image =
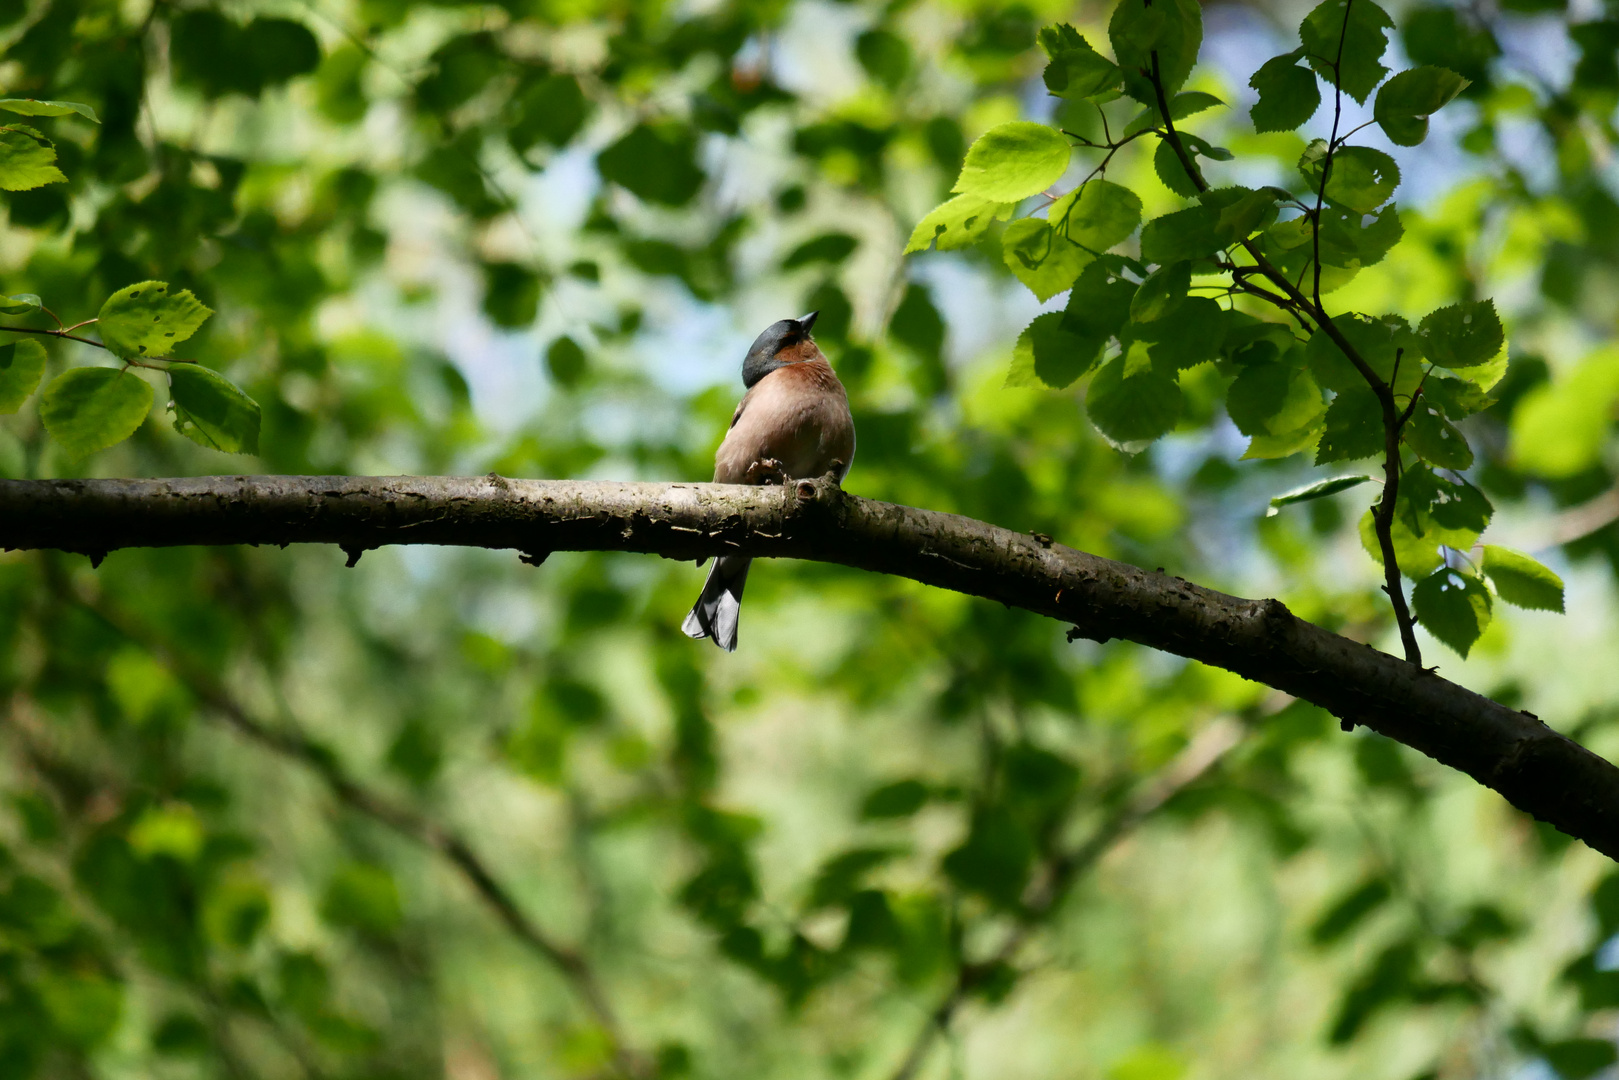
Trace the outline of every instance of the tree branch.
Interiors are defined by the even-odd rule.
[[[490,477],[207,477],[154,480],[0,480],[0,548],[57,549],[100,557],[118,548],[185,545],[329,543],[355,553],[392,543],[514,548],[533,562],[552,550],[628,550],[684,560],[727,554],[811,559],[904,577],[1073,623],[1072,636],[1127,639],[1231,671],[1322,706],[1348,724],[1363,724],[1478,779],[1524,811],[1619,859],[1619,769],[1527,714],[1507,708],[1405,661],[1298,619],[1280,601],[1244,599],[967,518],[849,496],[825,479],[767,488],[732,485],[520,480]]]

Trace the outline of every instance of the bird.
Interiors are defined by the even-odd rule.
[[[776,321],[755,339],[742,364],[742,381],[747,390],[735,410],[728,431],[717,451],[714,482],[728,484],[766,484],[831,475],[840,486],[854,458],[856,433],[845,389],[810,333],[819,313],[813,311],[801,317]],[[736,650],[740,604],[752,558],[731,555],[717,557],[699,597],[681,627],[692,639],[710,638],[727,652]]]

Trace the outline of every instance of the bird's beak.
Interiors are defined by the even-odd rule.
[[[805,333],[809,333],[819,314],[818,310],[809,313],[794,320],[798,325],[801,331]]]

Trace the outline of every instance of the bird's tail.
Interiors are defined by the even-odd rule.
[[[727,651],[736,650],[740,605],[751,559],[739,556],[723,556],[716,559],[700,596],[682,625],[682,630],[693,639],[712,638],[716,644]]]

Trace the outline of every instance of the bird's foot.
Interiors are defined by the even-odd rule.
[[[744,475],[744,482],[749,484],[762,485],[783,485],[786,478],[780,462],[772,457],[760,460],[754,461],[747,469]]]

